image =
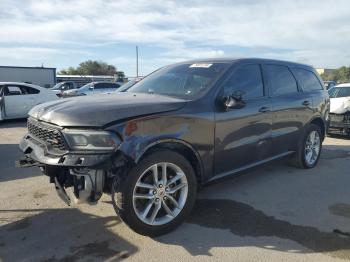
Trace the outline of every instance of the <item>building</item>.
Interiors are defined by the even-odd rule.
[[[36,67],[32,67],[10,66],[0,66],[0,82],[23,82],[33,84],[48,88],[53,87],[56,83],[56,68]]]
[[[321,68],[316,68],[316,71],[319,72],[317,73],[321,75],[325,73],[328,74],[332,73],[335,69],[331,69]]]

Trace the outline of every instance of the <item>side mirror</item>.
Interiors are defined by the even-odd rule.
[[[231,95],[227,95],[223,97],[223,104],[226,109],[239,109],[244,107],[245,106],[245,102],[242,99],[243,94],[246,92],[242,91],[237,90],[239,91],[234,91]]]

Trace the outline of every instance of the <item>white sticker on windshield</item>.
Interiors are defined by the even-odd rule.
[[[197,64],[193,64],[188,67],[192,68],[209,68],[213,65],[212,64],[204,63],[195,63]]]

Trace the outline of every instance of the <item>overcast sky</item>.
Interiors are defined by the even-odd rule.
[[[102,60],[112,64],[130,76],[135,75],[135,45],[139,46],[141,74],[146,74],[163,65],[179,61],[196,58],[221,57],[268,57],[303,62],[318,67],[332,68],[350,64],[350,0],[329,1],[315,0],[301,1],[251,0],[222,1],[218,0],[180,1],[114,1],[80,0],[74,1],[62,0],[32,1],[0,0],[0,65],[39,66],[55,67],[59,69],[77,65],[81,62],[89,59]]]

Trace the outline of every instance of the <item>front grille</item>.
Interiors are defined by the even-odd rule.
[[[346,123],[350,123],[350,114],[349,113],[345,115],[344,116],[344,122]]]
[[[42,142],[48,146],[48,149],[53,149],[62,151],[66,151],[67,147],[64,139],[62,134],[59,130],[45,124],[43,124],[37,121],[32,119],[28,119],[27,125],[29,134],[35,138],[38,139]]]

